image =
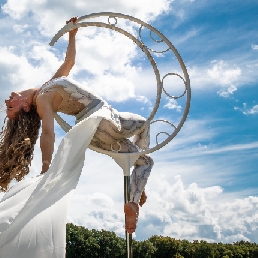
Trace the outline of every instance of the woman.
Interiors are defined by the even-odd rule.
[[[39,134],[40,123],[42,126],[42,132],[40,138],[40,146],[42,154],[42,167],[41,174],[44,174],[48,170],[51,163],[54,146],[55,137],[54,130],[54,119],[57,112],[76,116],[76,122],[78,123],[100,109],[104,110],[106,113],[105,119],[102,119],[91,141],[90,145],[110,151],[129,152],[135,152],[149,147],[149,132],[148,128],[135,135],[132,143],[128,138],[134,135],[135,131],[141,127],[145,121],[143,117],[129,113],[119,113],[108,105],[104,100],[90,89],[81,86],[76,82],[67,78],[75,62],[76,49],[75,42],[75,38],[78,28],[69,32],[69,41],[65,60],[52,78],[40,88],[34,88],[19,92],[12,92],[8,100],[5,101],[7,110],[7,117],[5,120],[5,126],[1,132],[0,153],[0,191],[7,191],[9,184],[13,178],[18,181],[22,180],[29,171],[29,166],[33,157],[33,149]],[[126,215],[126,230],[130,233],[135,232],[139,209],[139,205],[142,206],[146,200],[144,189],[153,164],[152,159],[147,155],[143,155],[135,162],[135,166],[131,178],[131,188],[130,201],[124,207],[124,211]],[[77,21],[76,17],[70,19],[67,23]]]

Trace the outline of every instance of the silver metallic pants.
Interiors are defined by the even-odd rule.
[[[138,152],[141,150],[145,150],[149,148],[149,143],[150,139],[149,132],[149,127],[140,132],[140,133],[134,135],[134,133],[138,129],[142,126],[146,119],[139,115],[130,113],[123,112],[119,112],[121,125],[121,130],[119,131],[110,121],[103,119],[100,123],[98,128],[90,144],[90,145],[106,150],[117,151],[120,153],[127,153]],[[141,155],[136,161],[131,176],[131,183],[130,202],[134,202],[138,204],[143,190],[146,184],[152,168],[154,163],[152,159],[149,155]],[[134,136],[132,141],[128,139],[132,134]]]

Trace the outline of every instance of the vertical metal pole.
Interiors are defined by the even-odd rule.
[[[125,204],[129,201],[130,197],[130,176],[124,176],[124,202]],[[127,258],[131,258],[133,257],[132,250],[132,234],[129,234],[125,229],[126,241],[126,248]],[[125,221],[126,219],[126,214],[125,216]]]

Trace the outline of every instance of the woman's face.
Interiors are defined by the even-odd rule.
[[[16,92],[12,92],[11,95],[8,100],[5,100],[5,103],[7,108],[6,113],[8,118],[11,119],[15,119],[16,117],[16,115],[24,105],[25,101],[23,97],[18,93]]]

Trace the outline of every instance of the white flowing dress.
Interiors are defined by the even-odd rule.
[[[0,258],[65,258],[66,236],[66,221],[68,204],[73,190],[77,185],[82,169],[84,163],[85,151],[90,143],[100,122],[103,118],[111,121],[116,124],[117,119],[114,119],[114,110],[105,103],[99,109],[75,125],[66,135],[61,142],[48,171],[42,175],[36,177],[23,180],[13,186],[2,199],[0,203]]]

